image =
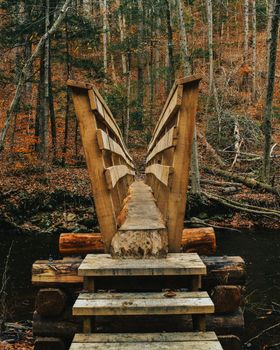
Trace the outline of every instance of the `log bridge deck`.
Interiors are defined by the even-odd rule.
[[[206,267],[196,253],[180,254],[186,202],[187,187],[200,77],[188,77],[175,82],[158,121],[148,148],[145,171],[146,177],[145,181],[135,180],[136,172],[135,165],[125,145],[119,128],[109,108],[94,85],[69,81],[72,92],[75,109],[79,124],[84,151],[92,187],[95,206],[104,245],[105,254],[88,254],[79,267],[78,273],[84,280],[84,291],[80,294],[73,307],[73,316],[83,318],[83,334],[75,334],[70,350],[87,349],[198,349],[221,350],[221,346],[214,332],[206,332],[205,316],[214,312],[214,305],[207,292],[201,291],[201,276],[206,275]],[[123,316],[132,317],[138,315],[192,315],[193,332],[146,333],[98,334],[95,328],[95,319],[100,316]],[[147,292],[143,285],[143,292],[103,293],[98,292],[95,287],[96,278],[104,276],[118,278],[130,276],[186,276],[186,288],[182,291]]]

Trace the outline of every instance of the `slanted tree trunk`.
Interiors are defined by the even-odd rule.
[[[71,0],[65,0],[65,2],[61,9],[58,17],[50,29],[42,36],[33,53],[29,60],[25,64],[22,70],[17,86],[15,94],[11,103],[7,111],[6,117],[3,128],[0,134],[0,151],[2,151],[4,147],[4,143],[6,136],[8,130],[10,125],[11,119],[13,115],[19,100],[27,78],[29,78],[30,67],[32,67],[34,60],[38,57],[48,38],[51,35],[57,30],[61,23],[68,9],[69,4]]]
[[[280,0],[274,0],[275,2],[273,14],[271,21],[271,28],[269,38],[270,42],[269,45],[268,68],[267,84],[266,99],[264,111],[263,126],[263,131],[265,139],[264,145],[263,160],[262,176],[264,181],[269,182],[271,161],[270,156],[271,149],[272,131],[272,116],[273,98],[274,92],[275,74],[277,53],[278,33],[279,26],[280,8]]]

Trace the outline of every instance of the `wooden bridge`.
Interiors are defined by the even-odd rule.
[[[74,105],[80,128],[81,136],[93,192],[95,206],[102,236],[107,254],[98,255],[88,254],[79,268],[79,273],[84,279],[84,288],[88,293],[81,293],[73,307],[73,316],[83,317],[85,334],[76,334],[70,350],[87,349],[139,349],[143,347],[147,349],[222,349],[215,334],[206,332],[205,315],[214,312],[214,305],[206,292],[200,292],[201,276],[206,274],[206,267],[197,254],[180,254],[186,203],[187,187],[200,77],[190,77],[176,81],[170,93],[156,126],[148,149],[145,172],[146,176],[145,181],[137,180],[135,165],[125,145],[120,131],[108,107],[96,88],[92,85],[68,81],[72,89]],[[162,315],[183,315],[192,314],[193,322],[193,330],[204,333],[183,333],[95,334],[93,321],[95,316]],[[95,293],[95,279],[101,276],[160,276],[175,275],[189,277],[188,291],[180,292],[147,292],[144,287],[142,293]]]
[[[239,285],[244,283],[245,278],[244,261],[238,257],[201,257],[196,253],[181,253],[183,232],[190,161],[200,77],[188,77],[175,82],[160,116],[149,145],[146,159],[145,180],[138,177],[134,163],[124,143],[120,130],[107,105],[94,85],[70,81],[75,109],[79,124],[84,151],[92,187],[95,207],[99,223],[101,234],[62,235],[60,241],[61,254],[83,254],[84,259],[71,257],[55,261],[38,261],[33,264],[32,278],[33,284],[48,287],[40,290],[37,296],[33,324],[34,334],[38,336],[34,350],[53,349],[60,350],[68,348],[72,350],[89,349],[163,349],[222,350],[221,345],[214,331],[224,325],[223,334],[228,334],[228,329],[242,329],[244,322],[242,312],[238,310],[241,298]],[[224,350],[233,349],[233,343],[237,340],[237,350],[240,345],[240,339],[230,335],[224,339]],[[213,322],[209,317],[215,311],[220,312],[231,312],[230,321],[219,318]],[[103,326],[96,327],[103,319],[113,320]],[[213,230],[208,228],[207,235],[213,237],[211,244],[215,241]],[[83,281],[83,290],[76,296],[77,287]],[[72,310],[75,321],[69,315],[67,304]],[[211,291],[215,305],[209,296],[207,291]],[[81,333],[80,322],[75,322],[81,318],[83,326]],[[172,317],[188,317],[181,321]],[[141,317],[138,326],[135,317]],[[195,234],[190,230],[189,235]]]

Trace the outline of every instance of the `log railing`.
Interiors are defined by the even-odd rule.
[[[112,238],[117,230],[117,217],[122,207],[124,198],[126,197],[129,186],[133,182],[135,174],[135,170],[133,161],[125,145],[119,128],[108,106],[94,85],[81,83],[70,80],[68,83],[72,90],[74,105],[79,124],[82,142],[92,187],[94,200],[100,228],[105,247],[105,250],[109,251],[110,243]]]
[[[169,95],[154,131],[148,150],[146,161],[146,183],[152,187],[159,208],[166,222],[169,236],[169,252],[180,252],[186,203],[189,167],[191,158],[192,144],[198,95],[198,89],[200,77],[194,76],[176,81]]]

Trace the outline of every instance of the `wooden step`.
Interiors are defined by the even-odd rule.
[[[214,313],[214,305],[206,292],[176,292],[174,296],[170,297],[164,292],[159,293],[84,293],[80,294],[73,307],[73,314],[74,316],[127,315],[141,315],[192,314],[207,314]]]
[[[206,275],[206,267],[197,253],[169,253],[166,258],[162,259],[114,259],[110,254],[88,254],[81,264],[78,270],[79,276],[156,276],[174,275],[189,276]]]
[[[187,333],[153,333],[109,334],[76,334],[71,345],[70,350],[80,350],[85,349],[100,350],[106,349],[111,350],[115,349],[122,350],[141,350],[145,349],[150,350],[157,350],[161,349],[176,350],[182,349],[189,350],[223,350],[214,332],[205,332]]]

